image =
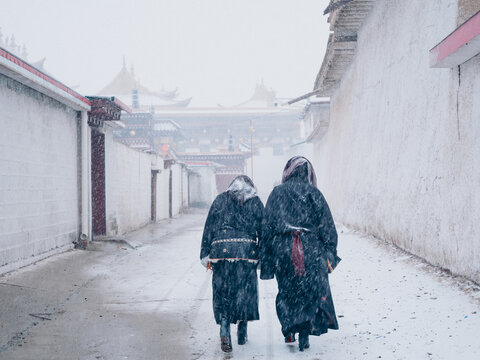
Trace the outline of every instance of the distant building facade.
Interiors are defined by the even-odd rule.
[[[128,101],[132,89],[138,89],[139,104],[135,105],[135,97],[131,98],[133,114],[122,115],[123,128],[115,130],[115,139],[134,148],[149,152],[157,153],[174,162],[184,164],[188,171],[189,176],[195,184],[189,191],[189,202],[200,205],[210,205],[216,195],[226,189],[234,177],[243,174],[252,175],[264,202],[274,186],[280,182],[282,170],[287,158],[292,152],[292,145],[301,141],[302,137],[302,105],[286,107],[280,102],[275,93],[262,82],[256,86],[254,93],[248,100],[234,106],[220,106],[212,108],[188,108],[189,99],[178,101],[171,97],[161,105],[152,107],[146,102],[141,101],[142,96],[151,99],[152,93],[136,81],[132,73],[124,66],[121,71],[100,93],[113,94]],[[197,194],[198,189],[204,189],[201,194]]]
[[[184,137],[176,143],[176,150],[180,159],[187,161],[210,161],[223,167],[214,166],[217,193],[224,191],[235,176],[242,174],[252,175],[262,200],[265,201],[274,185],[280,181],[283,168],[292,145],[301,141],[301,124],[300,115],[303,107],[283,107],[277,99],[274,92],[261,83],[256,88],[254,93],[250,99],[236,106],[228,107],[206,108],[165,109],[157,110],[154,117],[158,121],[172,120],[180,126]],[[233,165],[220,161],[218,157],[231,158],[233,155],[236,159]]]

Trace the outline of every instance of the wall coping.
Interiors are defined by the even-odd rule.
[[[479,11],[450,34],[434,47],[430,51],[430,67],[441,68],[451,68],[460,65],[480,53],[480,11]]]
[[[50,76],[44,73],[15,55],[0,47],[0,73],[13,79],[46,95],[76,110],[81,111],[90,110],[90,101],[62,83]]]

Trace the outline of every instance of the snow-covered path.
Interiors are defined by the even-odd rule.
[[[480,358],[480,302],[477,288],[465,282],[460,282],[383,243],[340,227],[339,253],[343,260],[331,276],[331,285],[341,330],[311,338],[311,348],[300,354],[296,345],[285,345],[275,311],[276,281],[260,281],[260,320],[249,324],[249,342],[241,347],[234,342],[232,354],[225,354],[220,350],[218,326],[214,322],[211,301],[211,274],[201,266],[198,258],[204,214],[173,221],[178,225],[154,224],[130,236],[130,241],[144,244],[134,250],[108,243],[91,252],[76,251],[61,255],[1,278],[1,282],[38,290],[41,295],[48,290],[56,296],[44,306],[52,314],[49,321],[37,320],[40,324],[23,328],[25,340],[16,340],[0,348],[0,359],[379,359],[453,359],[472,360]],[[72,279],[66,282],[57,281],[56,287],[50,284],[69,273]],[[9,304],[2,303],[2,311],[8,311]],[[31,290],[30,296],[41,296]],[[233,327],[232,340],[237,337]],[[51,277],[48,283],[45,274]]]
[[[318,337],[311,337],[311,348],[303,353],[298,352],[297,344],[291,346],[284,344],[275,312],[276,281],[260,281],[260,321],[251,324],[249,330],[249,343],[245,346],[235,346],[232,358],[243,359],[393,359],[480,359],[480,294],[477,287],[464,282],[459,282],[444,273],[429,266],[415,258],[377,240],[340,228],[339,253],[344,259],[331,277],[331,286],[341,329]],[[200,305],[201,318],[196,317],[193,324],[196,332],[195,338],[203,358],[224,358],[217,345],[217,328],[212,320],[209,287],[208,300]],[[205,342],[197,335],[204,331],[209,335]]]

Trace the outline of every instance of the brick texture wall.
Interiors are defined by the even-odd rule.
[[[125,234],[124,233],[138,228],[150,222],[151,216],[151,156],[145,153],[132,149],[121,143],[114,141],[111,133],[107,133],[106,138],[106,144],[105,157],[106,169],[105,173],[106,181],[106,209],[107,235]]]
[[[77,148],[77,117],[75,111],[7,77],[0,75],[0,260],[0,273],[37,260],[39,256],[70,247],[73,241],[77,239],[79,231],[79,196]]]

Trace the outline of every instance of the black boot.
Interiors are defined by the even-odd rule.
[[[222,319],[221,324],[220,333],[221,347],[222,351],[227,352],[231,352],[232,350],[231,338],[230,333],[230,324],[226,319]]]
[[[239,345],[244,345],[247,341],[247,321],[240,321],[237,326],[237,330],[238,342]]]
[[[285,337],[285,343],[292,343],[296,341],[295,337],[295,333],[290,333],[286,336]]]
[[[301,331],[299,334],[299,351],[304,351],[304,349],[308,349],[310,347],[309,340],[309,333],[306,331]]]

